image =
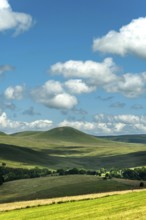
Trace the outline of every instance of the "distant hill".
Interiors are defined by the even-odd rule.
[[[113,141],[132,143],[137,143],[146,144],[146,134],[135,134],[133,135],[127,135],[111,136],[97,136],[97,138],[103,138],[105,141],[105,139]]]
[[[35,135],[39,133],[41,133],[41,131],[22,131],[24,132],[19,132],[11,134],[11,136],[21,136],[19,137],[30,136]]]
[[[85,143],[94,143],[96,144],[98,142],[105,142],[107,141],[96,138],[93,136],[85,133],[74,128],[65,126],[66,127],[59,127],[52,129],[48,131],[36,133],[35,136],[36,138],[45,139],[53,140],[57,141],[68,142]]]

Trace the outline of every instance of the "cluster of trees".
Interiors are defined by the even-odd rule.
[[[5,167],[1,166],[0,169],[0,180],[2,177],[1,185],[4,182],[15,180],[21,179],[32,178],[41,177],[46,176],[52,173],[53,172],[45,168],[43,169],[37,168],[37,167],[32,169],[16,168]]]
[[[71,175],[78,174],[82,174],[85,175],[83,174],[92,175],[99,175],[99,172],[94,170],[88,170],[76,168],[71,168],[73,169],[60,169],[56,170],[56,173],[59,175]]]
[[[114,168],[107,170],[109,169],[102,168],[98,170],[88,170],[76,168],[68,169],[58,169],[56,172],[60,175],[67,175],[78,174],[95,175],[101,176],[105,179],[110,179],[114,177],[117,178],[123,178],[137,180],[146,180],[146,167],[141,167],[143,168],[127,169],[114,169]]]
[[[120,178],[124,178],[136,180],[146,180],[146,167],[131,169],[122,169],[124,170],[114,169],[114,168],[109,170],[102,168],[98,170],[88,170],[79,168],[63,169],[62,168],[54,171],[46,168],[42,169],[38,168],[37,167],[32,169],[16,168],[11,168],[6,166],[6,164],[2,164],[0,167],[0,185],[4,184],[2,183],[4,182],[21,179],[32,178],[41,177],[51,175],[72,175],[76,174],[89,175],[96,175],[101,176],[105,179],[109,179],[113,177]]]
[[[135,180],[146,180],[146,167],[143,167],[141,168],[127,169],[123,170],[122,175],[123,179],[124,178]]]

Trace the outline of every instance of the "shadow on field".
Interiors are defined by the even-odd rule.
[[[146,151],[143,151],[126,154],[121,155],[107,156],[103,155],[91,156],[87,156],[81,155],[85,152],[83,151],[79,151],[81,150],[76,148],[65,149],[67,148],[55,149],[45,149],[39,150],[41,151],[31,149],[26,147],[21,147],[13,145],[1,144],[0,145],[0,159],[19,163],[32,166],[46,166],[49,168],[70,168],[77,167],[89,169],[98,169],[102,167],[107,168],[115,167],[116,168],[127,168],[139,166],[145,166],[146,164]],[[51,155],[51,154],[55,154],[56,155]],[[78,154],[77,156],[74,154]]]
[[[54,159],[48,155],[43,152],[35,150],[25,147],[21,147],[13,145],[1,144],[0,145],[0,159],[2,160],[6,160],[14,162],[22,163],[28,165],[32,165],[36,166],[39,165],[46,166],[50,164],[51,165],[52,165],[56,164],[55,159]]]

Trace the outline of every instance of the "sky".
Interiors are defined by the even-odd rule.
[[[88,133],[96,135],[142,134],[146,132],[146,20],[146,0],[85,0],[27,0],[0,0],[0,131],[7,133],[13,133],[28,130],[34,130],[38,131],[49,130],[55,127],[62,126],[70,126]]]

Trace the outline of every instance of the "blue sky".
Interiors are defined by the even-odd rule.
[[[0,93],[0,130],[9,133],[27,130],[48,130],[54,127],[61,126],[71,126],[91,134],[100,135],[137,134],[146,132],[146,116],[145,112],[146,106],[145,102],[146,98],[146,4],[145,0],[125,0],[121,1],[115,0],[80,0],[76,1],[72,0],[23,0],[19,1],[15,0],[0,0]]]

